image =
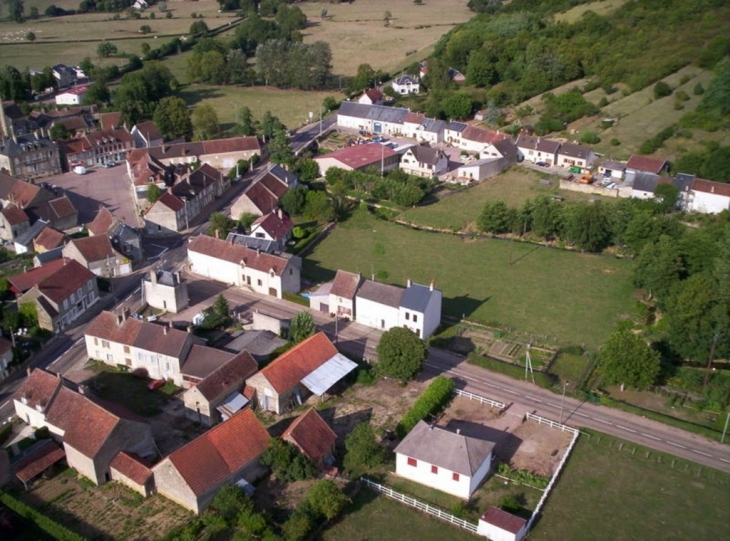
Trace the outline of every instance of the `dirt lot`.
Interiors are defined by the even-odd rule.
[[[67,469],[35,482],[30,490],[19,495],[20,499],[38,509],[42,508],[44,513],[88,539],[105,540],[115,540],[132,539],[137,540],[158,539],[171,529],[190,520],[191,514],[181,507],[158,495],[146,499],[116,483],[110,483],[101,487],[92,486],[90,482],[79,480],[73,470]]]

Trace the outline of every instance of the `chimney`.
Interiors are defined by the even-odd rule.
[[[163,334],[166,335],[168,334],[168,328],[167,326],[163,326]]]
[[[174,274],[176,284],[180,284],[181,282],[181,278],[179,270],[178,272],[177,270]]]
[[[434,290],[434,280],[431,280],[429,288],[432,293]]]
[[[258,245],[256,249],[257,256],[260,256],[260,248]]]
[[[26,372],[27,372],[27,376],[30,376],[32,371],[30,367],[27,367]]]
[[[407,280],[407,288],[410,288],[412,284],[411,280],[409,277]]]
[[[130,309],[125,307],[122,312],[123,321],[125,321],[129,318],[130,314]]]
[[[283,219],[283,210],[280,208],[277,209],[277,214],[280,219]]]
[[[456,433],[458,435],[460,435],[461,431],[461,429],[459,428],[457,428]]]
[[[220,239],[220,233],[219,229],[216,229],[215,232],[215,237],[216,239]]]
[[[188,334],[192,333],[192,325],[188,325],[186,328]]]
[[[155,269],[151,269],[149,272],[150,278],[151,283],[156,284],[157,282],[157,274]]]

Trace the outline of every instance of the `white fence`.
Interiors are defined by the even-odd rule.
[[[412,498],[394,491],[387,487],[373,482],[362,476],[361,481],[371,488],[389,497],[440,519],[451,523],[459,527],[467,530],[473,533],[477,533],[477,525],[456,517],[436,508]]]
[[[527,419],[536,421],[541,424],[546,424],[553,428],[556,428],[561,430],[570,432],[576,435],[579,433],[579,430],[553,421],[533,414],[528,412],[527,415]]]
[[[470,393],[470,392],[458,389],[454,389],[457,396],[463,396],[472,400],[475,400],[501,410],[505,408],[505,404],[503,403],[486,398]]]

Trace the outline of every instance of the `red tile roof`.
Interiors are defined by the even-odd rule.
[[[330,293],[333,295],[351,300],[354,299],[358,288],[363,280],[362,275],[340,270],[338,270],[335,277]]]
[[[203,142],[204,154],[214,154],[245,151],[253,151],[261,149],[260,141],[255,137],[238,137],[234,138],[204,141]]]
[[[174,212],[177,212],[184,208],[184,204],[183,201],[171,193],[165,192],[154,204],[153,206],[158,204],[164,206],[168,208]]]
[[[99,210],[93,220],[86,226],[91,236],[104,235],[108,232],[114,222],[114,218],[110,211],[106,207],[100,206]]]
[[[470,125],[462,132],[461,137],[464,139],[489,144],[505,139],[508,139],[510,136],[506,134],[476,127]]]
[[[36,287],[47,297],[57,304],[61,303],[80,288],[85,285],[91,280],[95,278],[94,274],[75,260],[70,260],[58,270],[38,283]]]
[[[288,190],[288,186],[284,183],[277,177],[269,172],[264,175],[259,181],[258,183],[264,186],[272,193],[278,198],[282,197]]]
[[[370,99],[374,104],[376,102],[383,99],[383,93],[377,88],[372,88],[370,89],[369,89],[364,92]]]
[[[421,125],[426,118],[425,114],[412,112],[409,112],[406,116],[404,122],[406,123],[410,123],[414,124]]]
[[[57,218],[67,217],[72,215],[77,214],[77,210],[73,205],[68,197],[66,195],[52,200],[48,202],[48,203]]]
[[[490,507],[480,520],[482,520],[503,530],[514,534],[518,533],[527,523],[527,521],[519,517],[495,507]]]
[[[367,143],[369,144],[356,145],[342,149],[323,155],[316,157],[315,160],[331,159],[335,159],[353,169],[360,169],[374,165],[379,165],[381,161],[399,155],[392,148],[376,143]]]
[[[17,225],[29,221],[29,217],[23,210],[18,207],[14,205],[10,205],[1,211],[7,222],[11,225]]]
[[[258,369],[258,364],[248,352],[242,351],[224,364],[205,377],[197,386],[198,391],[208,400],[213,400],[225,393],[229,393],[235,390],[239,390],[247,378],[255,373]],[[233,390],[232,386],[238,387]]]
[[[69,260],[64,258],[51,261],[39,267],[33,268],[24,273],[9,277],[8,280],[11,285],[11,289],[14,293],[19,294],[27,291],[44,279],[52,274],[62,267]]]
[[[281,275],[291,260],[285,257],[260,252],[242,245],[234,244],[227,241],[204,235],[200,235],[191,239],[188,245],[188,251],[200,253],[210,257],[234,263],[238,263],[262,272],[268,272],[272,271],[277,275]]]
[[[38,248],[42,248],[47,251],[55,248],[61,245],[65,237],[65,234],[50,227],[45,227],[37,237],[33,241],[34,246],[36,247],[36,251],[39,251]]]
[[[86,238],[70,239],[68,246],[74,245],[78,251],[88,264],[106,259],[107,257],[114,258],[118,255],[107,236],[91,236]]]
[[[269,446],[270,437],[266,429],[256,417],[252,410],[244,409],[226,421],[218,425],[168,456],[168,460],[173,464],[193,492],[198,496],[205,494],[253,461],[258,459]],[[155,469],[163,466],[167,462],[163,460]]]
[[[142,485],[146,484],[152,474],[150,468],[144,464],[142,458],[133,453],[128,453],[124,451],[120,451],[115,457],[110,464],[110,468],[114,469],[137,484]]]
[[[34,408],[39,405],[46,407],[50,402],[54,394],[62,382],[59,376],[42,369],[34,369],[23,382],[13,396],[14,400],[21,402],[25,399],[25,402],[29,407]]]
[[[283,354],[259,372],[265,377],[275,390],[280,394],[285,392],[297,385],[300,381],[338,353],[336,349],[324,332],[320,332],[305,340]]]
[[[639,171],[649,172],[659,174],[666,165],[668,163],[663,159],[637,155],[632,155],[626,165],[626,169],[633,169]]]
[[[256,182],[246,189],[242,197],[248,198],[251,202],[262,214],[266,214],[272,211],[278,205],[278,197],[273,193],[261,182]]]
[[[104,311],[94,318],[85,331],[85,335],[129,346],[133,345],[141,328],[146,323],[137,319],[128,317],[126,319],[113,313],[108,311]]]
[[[298,447],[302,453],[315,462],[319,461],[331,453],[332,449],[337,437],[335,433],[316,411],[312,408],[295,420],[285,431],[282,436],[283,439],[292,443]]]
[[[112,112],[108,113],[101,113],[99,116],[100,124],[102,129],[111,129],[116,127],[120,125],[121,113],[117,112]]]
[[[690,188],[695,191],[727,197],[730,197],[730,184],[726,183],[718,182],[697,178],[695,178]]]
[[[276,212],[271,212],[255,220],[251,226],[252,231],[257,227],[261,228],[271,237],[276,241],[280,241],[287,238],[293,227],[293,223],[289,217],[285,214],[280,215]]]
[[[64,450],[51,440],[44,440],[42,444],[25,457],[12,465],[12,470],[19,479],[24,483],[28,482],[44,471],[65,456]]]

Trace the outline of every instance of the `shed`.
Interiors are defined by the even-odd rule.
[[[477,532],[478,534],[486,537],[492,541],[520,541],[527,534],[527,521],[517,516],[495,507],[490,507],[484,515],[479,520]]]

